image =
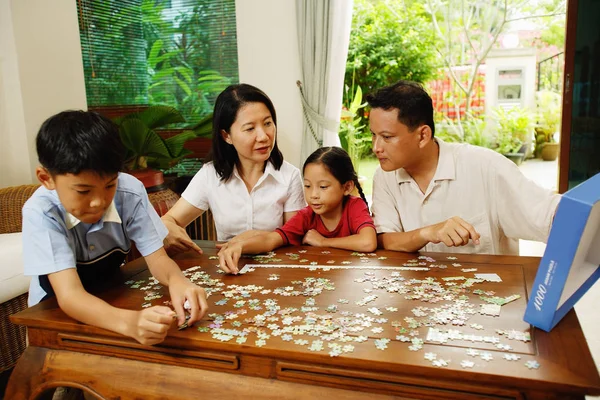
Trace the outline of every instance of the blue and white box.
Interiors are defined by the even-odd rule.
[[[563,194],[556,212],[544,255],[540,263],[524,316],[525,321],[545,331],[549,332],[566,314],[584,294],[600,277],[600,173]]]

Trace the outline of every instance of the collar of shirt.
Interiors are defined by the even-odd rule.
[[[105,212],[102,218],[98,223],[108,222],[123,223],[117,211],[115,204],[113,200]],[[69,230],[73,228],[78,225],[81,221],[71,214],[67,212],[65,220],[66,225]]]
[[[281,170],[276,170],[271,162],[267,161],[263,175],[259,179],[256,184],[255,187],[259,186],[266,178],[269,174],[270,175],[281,184],[286,184],[285,180],[282,174]],[[236,166],[234,166],[233,175],[241,181],[243,181]],[[223,181],[219,180],[219,185],[223,184]]]
[[[455,169],[456,169],[453,152],[449,145],[439,138],[433,138],[438,143],[439,149],[438,164],[432,182],[443,180],[455,180]],[[408,174],[404,168],[396,169],[396,179],[399,184],[413,181],[413,178]]]

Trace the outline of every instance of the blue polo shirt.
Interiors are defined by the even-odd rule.
[[[101,280],[110,269],[118,269],[129,251],[132,240],[141,254],[146,256],[160,249],[168,232],[149,200],[143,184],[131,175],[120,173],[118,177],[117,189],[113,201],[98,223],[90,224],[82,222],[67,212],[60,202],[56,191],[40,187],[25,204],[23,208],[23,227],[22,231],[24,270],[25,275],[32,276],[30,286],[28,303],[30,307],[54,295],[46,275],[70,268],[76,268],[85,287],[91,281]]]

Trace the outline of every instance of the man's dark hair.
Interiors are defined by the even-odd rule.
[[[224,140],[220,131],[230,132],[231,126],[235,121],[238,112],[241,108],[249,103],[262,103],[267,107],[271,114],[275,127],[277,127],[277,119],[275,109],[273,104],[269,97],[261,90],[249,84],[238,84],[227,87],[217,98],[214,106],[212,136],[212,146],[209,158],[213,163],[215,170],[222,181],[227,181],[232,175],[234,166],[239,162],[239,157],[235,148]],[[275,137],[272,151],[268,160],[271,162],[276,170],[280,169],[283,162],[283,156],[277,145],[277,141]]]
[[[365,98],[371,108],[381,108],[387,111],[394,109],[398,109],[398,120],[407,126],[411,131],[422,125],[426,125],[430,127],[433,138],[435,131],[433,116],[433,107],[432,100],[421,84],[414,82],[401,80],[394,84],[380,89],[374,93],[367,95]]]
[[[123,169],[125,154],[125,148],[121,141],[117,125],[107,118],[95,112],[89,111],[74,110],[61,112],[47,119],[42,125],[36,137],[36,147],[40,164],[53,175],[62,174],[78,174],[83,171],[92,171],[102,176],[114,175]]]

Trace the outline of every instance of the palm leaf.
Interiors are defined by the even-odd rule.
[[[212,135],[213,122],[212,124],[213,115],[212,112],[200,120],[196,125],[191,128],[194,132],[197,137],[207,137]]]
[[[135,118],[122,118],[119,124],[120,137],[126,148],[136,154],[142,154],[148,133],[150,130],[144,122]]]
[[[185,122],[185,119],[181,113],[176,109],[172,107],[164,105],[156,105],[148,107],[137,116],[151,129],[153,129],[174,123],[181,123]]]
[[[197,137],[193,130],[186,130],[186,131],[166,139],[165,142],[168,149],[172,157],[181,157],[183,152],[187,150],[184,149],[184,145],[188,140],[193,139]]]
[[[155,131],[149,130],[146,138],[145,147],[145,151],[141,154],[146,154],[150,156],[159,157],[171,158],[171,154],[165,140],[160,137]]]

